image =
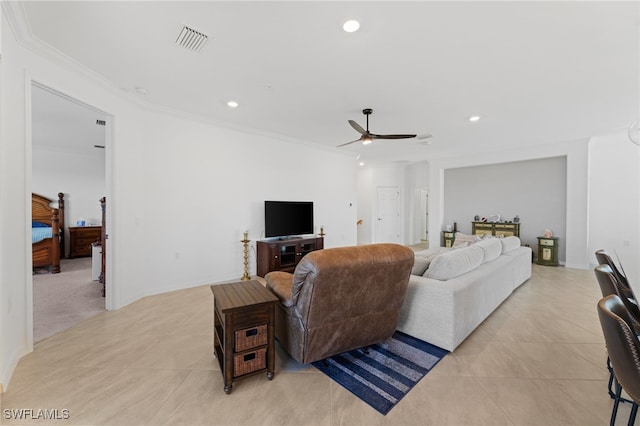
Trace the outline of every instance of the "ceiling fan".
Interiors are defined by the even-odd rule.
[[[371,143],[375,139],[402,139],[413,138],[417,136],[416,134],[395,134],[383,135],[371,133],[368,128],[369,122],[369,115],[371,115],[373,111],[371,108],[367,108],[362,111],[366,118],[366,130],[362,128],[359,124],[352,120],[348,120],[349,124],[358,132],[362,135],[360,138],[356,140],[339,145],[338,144],[338,148],[344,146],[361,141],[363,144],[367,144]],[[424,135],[420,138],[427,138],[432,135]]]

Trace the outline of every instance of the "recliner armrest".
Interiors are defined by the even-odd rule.
[[[273,294],[277,296],[279,300],[284,306],[289,307],[294,305],[294,301],[292,295],[292,286],[293,274],[279,271],[274,271],[265,275],[266,286]]]

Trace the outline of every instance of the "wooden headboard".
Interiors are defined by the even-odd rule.
[[[64,215],[64,193],[58,193],[58,208],[52,207],[53,200],[37,194],[32,194],[32,220],[33,220],[50,225],[52,224],[52,216],[53,210],[58,210],[59,221],[62,222],[60,227],[64,229],[63,219]]]
[[[58,208],[51,207],[52,200],[46,197],[32,193],[32,220],[40,222],[61,230],[59,237],[59,247],[60,253],[64,258],[65,254],[65,232],[64,234],[65,224],[64,219],[65,215],[64,211],[65,207],[64,194],[60,192],[58,195]],[[54,218],[59,223],[53,224]]]

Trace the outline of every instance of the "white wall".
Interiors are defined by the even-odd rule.
[[[440,229],[444,221],[444,176],[445,170],[454,168],[503,163],[553,157],[566,156],[567,160],[566,241],[566,266],[580,268],[588,268],[587,240],[588,240],[588,141],[583,140],[571,142],[557,143],[509,151],[480,153],[473,156],[434,160],[430,165],[430,221],[429,230],[431,246],[439,246]]]
[[[105,195],[105,165],[104,150],[97,150],[92,154],[71,153],[34,146],[32,152],[32,192],[57,200],[59,192],[63,192],[65,196],[65,227],[76,226],[77,219],[84,218],[87,225],[101,225],[101,209],[99,200]],[[64,229],[67,240],[66,249],[69,250],[68,229]]]
[[[477,214],[488,219],[491,215],[500,214],[504,220],[513,220],[517,214],[520,218],[520,238],[523,244],[529,244],[537,252],[537,237],[542,236],[545,229],[551,229],[559,241],[558,255],[560,263],[564,264],[566,248],[566,207],[567,199],[566,156],[470,167],[452,168],[445,170],[444,189],[444,206],[443,223],[450,224],[457,220],[457,228],[461,233],[471,234],[473,217]]]
[[[596,136],[587,141],[580,141],[550,144],[533,148],[450,159],[442,159],[431,162],[430,185],[430,198],[432,202],[430,212],[430,244],[439,244],[439,230],[444,222],[443,205],[444,171],[451,168],[563,156],[567,157],[567,174],[566,267],[588,268],[595,263],[594,252],[600,248],[617,251],[632,281],[638,283],[640,279],[640,266],[637,261],[640,257],[640,234],[638,220],[640,216],[640,157],[639,148],[629,142],[623,130],[608,135]]]
[[[589,181],[590,192],[589,203],[589,261],[593,267],[596,263],[594,252],[599,249],[606,249],[615,259],[619,258],[637,295],[640,292],[640,148],[629,141],[625,130],[617,133],[592,138],[589,147],[589,166],[590,170]]]
[[[18,360],[26,351],[29,330],[26,327],[26,301],[28,297],[28,289],[25,284],[30,276],[30,268],[27,263],[26,254],[27,247],[26,238],[27,193],[24,172],[26,163],[25,140],[26,136],[24,124],[25,98],[24,72],[21,67],[15,63],[16,57],[15,46],[8,42],[11,36],[3,13],[2,20],[2,57],[0,79],[0,153],[0,285],[2,296],[0,310],[1,324],[0,339],[1,383],[6,391],[8,379]],[[15,119],[8,114],[12,111],[18,111],[21,116]]]
[[[115,309],[146,295],[197,285],[238,278],[242,275],[242,232],[249,228],[251,241],[263,234],[263,203],[265,199],[314,200],[316,226],[325,225],[327,247],[356,244],[356,166],[352,157],[341,153],[225,128],[157,111],[123,97],[123,92],[101,83],[70,64],[37,54],[20,46],[4,21],[0,105],[1,135],[0,158],[0,275],[2,292],[0,329],[0,379],[5,388],[19,358],[31,349],[31,247],[29,234],[31,178],[31,143],[28,117],[31,82],[35,81],[109,114],[106,159],[107,229],[110,235],[107,253],[108,308]],[[255,272],[255,256],[252,250],[251,272]]]
[[[376,235],[377,217],[377,213],[376,209],[378,188],[397,188],[400,194],[399,202],[400,214],[400,218],[399,229],[402,242],[406,242],[405,238],[406,220],[406,209],[405,166],[391,166],[389,167],[367,167],[359,169],[357,176],[358,184],[358,218],[363,220],[362,224],[358,226],[358,244],[366,244],[380,242],[387,242],[382,240]]]
[[[424,201],[421,196],[423,190],[428,190],[429,184],[429,163],[425,161],[411,164],[406,166],[405,175],[406,200],[405,209],[407,213],[406,217],[405,240],[406,244],[416,244],[425,239],[426,229],[424,229],[424,224],[426,212]]]
[[[373,233],[372,222],[373,218],[372,213],[374,204],[372,199],[373,177],[374,170],[369,167],[365,168],[360,168],[357,173],[358,211],[357,217],[360,224],[357,227],[357,245],[371,244],[373,240]]]

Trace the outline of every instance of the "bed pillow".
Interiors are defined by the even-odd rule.
[[[429,267],[424,274],[425,277],[443,281],[457,277],[466,273],[476,268],[482,264],[484,255],[482,249],[475,244],[468,247],[450,251],[442,254],[433,259]]]
[[[38,221],[32,220],[32,228],[37,228],[48,227],[52,227],[49,225]]]
[[[483,262],[485,263],[494,260],[500,256],[502,252],[502,245],[499,238],[492,238],[490,239],[484,239],[474,245],[483,249],[484,258]]]
[[[521,242],[518,236],[510,236],[499,240],[502,242],[502,253],[506,253],[514,250],[521,246]]]

